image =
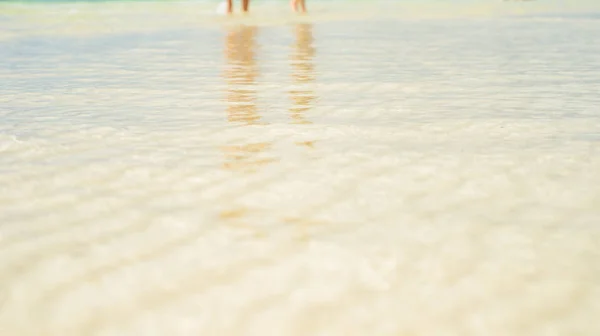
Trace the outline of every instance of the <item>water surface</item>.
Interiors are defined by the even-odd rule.
[[[213,15],[215,3],[0,3],[0,306],[0,330],[9,335],[357,335],[597,335],[600,294],[599,244],[600,240],[600,58],[600,23],[590,3],[578,2],[557,16],[558,1],[544,4],[486,3],[476,8],[462,4],[405,3],[371,6],[358,2],[339,12],[332,3],[309,3],[313,11],[308,17],[292,17],[281,3],[257,2],[252,16],[227,19]]]

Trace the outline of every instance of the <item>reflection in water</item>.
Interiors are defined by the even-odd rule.
[[[258,168],[274,161],[273,158],[265,155],[267,151],[271,146],[269,143],[264,142],[260,143],[253,143],[238,145],[234,145],[224,146],[222,149],[226,156],[226,161],[223,166],[226,169],[231,170],[251,172],[255,172]]]
[[[290,59],[293,70],[292,74],[292,78],[294,82],[292,88],[289,93],[292,101],[292,107],[290,108],[291,116],[295,123],[304,124],[311,123],[305,119],[305,114],[312,106],[316,98],[314,92],[309,86],[315,80],[313,60],[315,53],[315,49],[313,45],[312,25],[308,24],[298,24],[295,28],[296,42],[292,53]]]
[[[228,85],[227,100],[228,103],[227,110],[228,121],[246,124],[255,124],[260,118],[257,112],[256,101],[256,84],[255,82],[258,72],[255,55],[257,27],[240,26],[229,31],[226,38],[226,43],[225,50],[227,62],[224,76]]]
[[[239,26],[231,29],[226,36],[225,53],[227,62],[224,75],[228,87],[226,96],[227,104],[227,118],[230,123],[248,125],[259,124],[260,117],[256,103],[256,79],[258,75],[255,52],[256,46],[257,27],[251,26]],[[274,160],[264,155],[271,146],[269,143],[248,143],[228,146],[222,148],[226,156],[225,169],[244,171],[256,171],[260,167]]]
[[[257,27],[240,26],[228,32],[225,45],[226,66],[224,77],[227,85],[226,102],[227,119],[232,125],[263,125],[256,102],[257,88],[256,81],[259,75],[256,53]],[[312,26],[307,24],[298,24],[295,29],[296,42],[293,46],[289,59],[292,70],[292,82],[289,91],[292,104],[290,112],[293,124],[310,124],[305,115],[312,107],[316,98],[312,86],[315,79],[313,61],[315,50],[313,46]],[[246,142],[221,147],[225,157],[224,169],[245,173],[253,173],[276,160],[270,153],[273,144],[269,142]],[[224,204],[219,214],[219,218],[230,227],[247,230],[257,237],[267,236],[268,231],[254,225],[252,218],[260,218],[268,215],[255,208],[248,208],[239,204]],[[283,216],[277,220],[282,223],[286,223],[298,241],[306,241],[323,226],[323,222],[315,219],[292,216]],[[295,145],[312,150],[316,144],[314,140],[307,141],[295,141]]]

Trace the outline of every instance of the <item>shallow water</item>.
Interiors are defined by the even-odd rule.
[[[284,10],[265,3],[256,7],[266,12],[225,20],[208,14],[213,5],[183,3],[150,5],[111,3],[105,4],[3,5],[0,80],[0,330],[7,335],[537,335],[598,335],[600,307],[600,128],[600,22],[595,15],[542,15],[527,4],[503,4],[498,13],[521,12],[519,16],[464,14],[440,15],[424,9],[419,16],[384,15],[380,7],[334,14],[329,5],[305,18],[267,14]],[[189,8],[206,9],[204,22]]]

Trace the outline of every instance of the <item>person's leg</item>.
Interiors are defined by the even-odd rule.
[[[227,13],[231,14],[233,11],[233,0],[227,0]]]
[[[300,11],[304,13],[306,10],[305,0],[291,0],[290,3],[291,6],[293,11],[297,12]]]
[[[248,12],[249,10],[249,4],[250,0],[242,0],[242,7],[244,12]]]
[[[305,0],[299,0],[300,2],[301,11],[304,13],[306,12],[306,9]]]

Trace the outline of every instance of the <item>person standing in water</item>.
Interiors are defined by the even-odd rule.
[[[250,0],[241,0],[242,4],[242,10],[245,14],[246,13],[249,11],[249,4]],[[228,14],[232,14],[233,12],[233,0],[227,0],[227,12]]]
[[[290,3],[293,11],[298,12],[306,13],[306,9],[305,0],[291,0],[291,2]]]

